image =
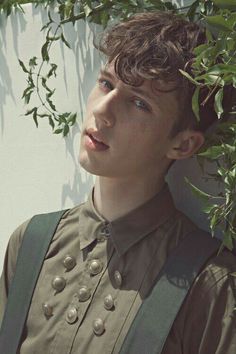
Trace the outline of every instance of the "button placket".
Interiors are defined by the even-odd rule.
[[[81,302],[80,295],[79,297],[80,303],[78,313],[79,320],[78,323],[81,323],[92,301],[94,295],[107,268],[106,264],[108,263],[106,256],[106,243],[98,243],[95,247],[89,254],[85,262],[83,275],[80,280],[79,290],[83,287],[83,294],[88,288],[89,292],[89,298]],[[91,274],[91,264],[94,264],[93,271],[94,274]],[[79,296],[79,291],[78,294]]]

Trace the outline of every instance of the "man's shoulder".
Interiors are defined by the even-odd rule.
[[[204,303],[206,307],[211,306],[216,302],[221,301],[226,303],[231,300],[231,311],[236,303],[236,256],[226,248],[219,253],[212,256],[202,268],[193,285],[190,291],[189,297],[190,301],[190,305],[195,302],[199,304]]]
[[[226,249],[225,249],[210,258],[199,275],[196,281],[203,283],[205,292],[210,292],[213,288],[217,287],[221,287],[224,283],[230,281],[236,284],[236,255]]]

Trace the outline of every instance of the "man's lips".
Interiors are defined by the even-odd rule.
[[[108,150],[109,146],[103,142],[103,138],[101,136],[99,132],[90,130],[86,130],[85,133],[85,143],[87,147],[93,150],[100,151]]]

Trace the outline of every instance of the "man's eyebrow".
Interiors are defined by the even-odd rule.
[[[139,87],[132,87],[131,90],[135,93],[142,95],[144,97],[148,98],[150,100],[154,100],[155,98],[154,93],[153,95],[151,94],[146,90]]]
[[[126,85],[129,86],[131,91],[135,94],[139,94],[147,98],[152,101],[156,99],[155,95],[154,94],[150,94],[146,89],[142,89],[141,87],[136,86]],[[100,71],[100,75],[103,75],[111,79],[113,79],[115,78],[114,75],[107,70],[105,69],[101,69]]]
[[[110,72],[105,69],[101,69],[100,71],[100,75],[103,75],[112,79],[114,79],[114,77]]]

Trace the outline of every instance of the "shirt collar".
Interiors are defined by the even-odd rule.
[[[96,239],[97,239],[107,232],[111,238],[118,254],[120,257],[124,254],[135,244],[140,241],[151,232],[155,230],[169,218],[171,217],[176,210],[170,193],[167,184],[157,195],[156,195],[142,205],[123,216],[111,222],[106,221],[95,209],[93,203],[92,192],[90,195],[87,202],[83,204],[80,216],[79,229],[81,241],[80,248],[82,249],[86,247]]]

